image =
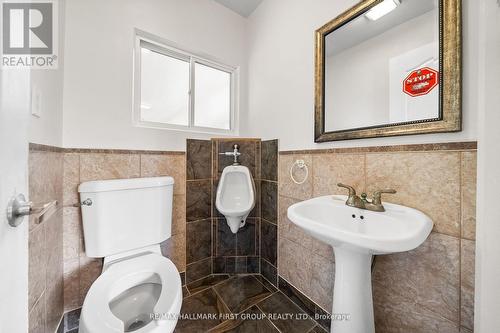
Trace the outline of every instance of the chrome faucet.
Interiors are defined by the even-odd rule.
[[[378,190],[373,193],[371,201],[368,199],[366,193],[362,193],[361,196],[357,196],[355,189],[351,186],[340,183],[338,183],[337,186],[345,188],[349,190],[348,198],[346,201],[346,205],[357,208],[380,212],[386,211],[384,207],[381,200],[381,196],[383,193],[394,194],[397,192],[393,189],[388,189]]]
[[[238,144],[234,144],[233,147],[233,151],[231,152],[227,152],[219,153],[219,155],[232,156],[233,156],[233,166],[237,166],[240,165],[238,158],[241,154],[239,151],[239,146]]]

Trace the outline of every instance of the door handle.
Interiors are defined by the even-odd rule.
[[[18,227],[22,222],[25,215],[37,214],[36,223],[40,223],[40,218],[58,204],[57,200],[54,200],[48,203],[37,205],[34,204],[30,201],[26,201],[24,194],[19,194],[11,198],[7,207],[7,219],[9,224],[13,227]]]

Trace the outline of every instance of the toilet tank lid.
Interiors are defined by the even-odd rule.
[[[96,181],[92,181],[81,183],[78,188],[78,192],[83,193],[101,192],[114,191],[147,188],[168,186],[174,184],[174,179],[171,177],[151,177],[149,178],[142,178],[120,179],[108,180]]]

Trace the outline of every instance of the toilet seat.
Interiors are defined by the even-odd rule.
[[[179,273],[174,264],[168,259],[156,253],[150,253],[112,263],[106,269],[92,285],[88,292],[83,305],[80,323],[85,325],[80,327],[80,333],[91,333],[124,332],[124,322],[116,317],[111,310],[110,301],[127,290],[139,284],[151,282],[161,284],[161,291],[153,311],[158,316],[145,326],[133,332],[135,333],[154,332],[158,330],[162,332],[172,332],[175,327],[182,302],[182,287]]]

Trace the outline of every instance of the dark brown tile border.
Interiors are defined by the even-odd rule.
[[[65,153],[94,153],[117,154],[132,154],[155,155],[185,155],[186,153],[182,151],[164,151],[142,150],[111,149],[74,148],[64,148],[53,146],[33,143],[29,143],[29,150],[32,151],[58,152]]]
[[[261,274],[267,281],[273,285],[273,286],[278,287],[278,272],[276,267],[268,262],[268,261],[262,258],[261,259],[260,264],[261,270]]]
[[[386,152],[419,151],[464,150],[477,150],[477,141],[471,141],[469,142],[453,142],[445,143],[423,144],[400,145],[388,146],[356,147],[348,148],[314,149],[280,151],[279,155],[308,154],[346,153]],[[29,151],[45,151],[71,153],[86,153],[131,154],[173,155],[185,155],[185,151],[165,151],[143,150],[109,149],[75,148],[64,148],[41,144],[29,143]],[[224,138],[218,140],[234,140],[235,138],[228,139]],[[244,141],[249,139],[245,138],[240,140]]]
[[[181,151],[163,151],[141,150],[137,150],[115,149],[96,149],[74,148],[63,148],[63,152],[68,153],[94,153],[117,154],[132,154],[155,155],[185,155],[185,152]]]
[[[328,330],[330,329],[331,323],[330,317],[328,312],[323,309],[319,306],[307,296],[297,289],[285,279],[279,275],[278,276],[279,290],[295,303],[296,305],[304,311],[310,316],[325,329]]]
[[[434,151],[477,150],[477,141],[471,141],[469,142],[453,142],[443,143],[421,144],[398,145],[388,146],[355,147],[347,148],[316,149],[279,151],[279,155],[306,154],[317,154],[340,153],[360,153],[383,152],[405,152],[428,151]]]

